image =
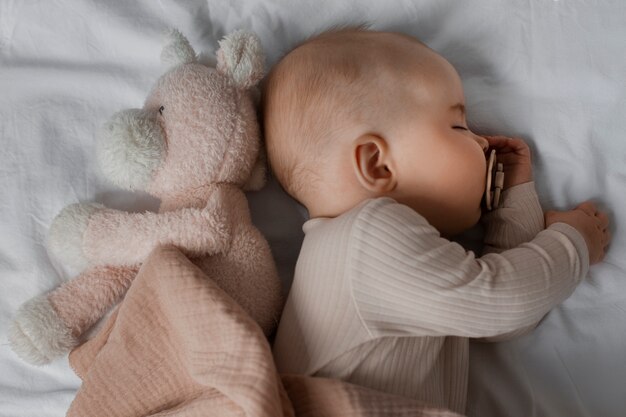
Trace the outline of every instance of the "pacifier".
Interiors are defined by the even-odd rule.
[[[498,208],[500,197],[504,183],[503,163],[496,163],[496,153],[495,149],[492,149],[490,154],[488,163],[487,165],[485,197],[486,209],[491,210]]]

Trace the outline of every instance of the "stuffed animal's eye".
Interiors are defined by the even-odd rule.
[[[164,106],[161,106],[159,109],[159,113],[162,115],[164,110]]]

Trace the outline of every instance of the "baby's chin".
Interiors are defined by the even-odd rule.
[[[482,199],[480,203],[475,207],[471,223],[467,228],[468,229],[473,227],[477,224],[478,224],[482,216],[483,211],[482,208]]]
[[[474,220],[471,225],[471,226],[468,227],[468,229],[473,227],[477,225],[479,223],[482,216],[482,208],[479,206],[476,210]]]
[[[463,221],[459,220],[456,224],[452,225],[448,225],[439,229],[442,236],[447,238],[459,235],[463,233],[472,228],[478,224],[480,220],[482,215],[482,211],[480,206],[473,210],[474,211],[469,210],[461,216],[460,214],[456,219],[463,219]]]

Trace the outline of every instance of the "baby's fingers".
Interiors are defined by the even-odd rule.
[[[509,137],[501,135],[495,135],[493,136],[484,136],[485,140],[486,138],[490,144],[504,146],[509,146],[512,144],[526,144],[522,139],[514,137]]]
[[[529,148],[525,141],[519,138],[513,138],[499,135],[497,136],[483,136],[489,142],[489,146],[502,152],[509,151],[518,151],[522,150],[527,151]]]
[[[604,235],[603,249],[604,248],[606,248],[610,243],[611,239],[611,235],[610,231],[606,230],[606,232]]]
[[[508,138],[503,136],[483,136],[488,142],[490,146],[490,147],[497,148],[501,148],[508,145]]]
[[[602,230],[606,229],[608,227],[609,221],[608,217],[606,213],[600,211],[596,216],[599,220],[599,226],[601,229]]]
[[[586,201],[582,203],[575,207],[576,210],[581,210],[591,216],[595,216],[598,212],[595,205],[592,201]]]

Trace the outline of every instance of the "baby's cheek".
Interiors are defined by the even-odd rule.
[[[472,152],[464,156],[463,162],[458,164],[458,170],[455,175],[456,181],[457,195],[463,200],[458,203],[463,205],[466,209],[474,211],[479,204],[484,194],[484,190],[486,179],[486,164],[483,157],[480,153]]]

